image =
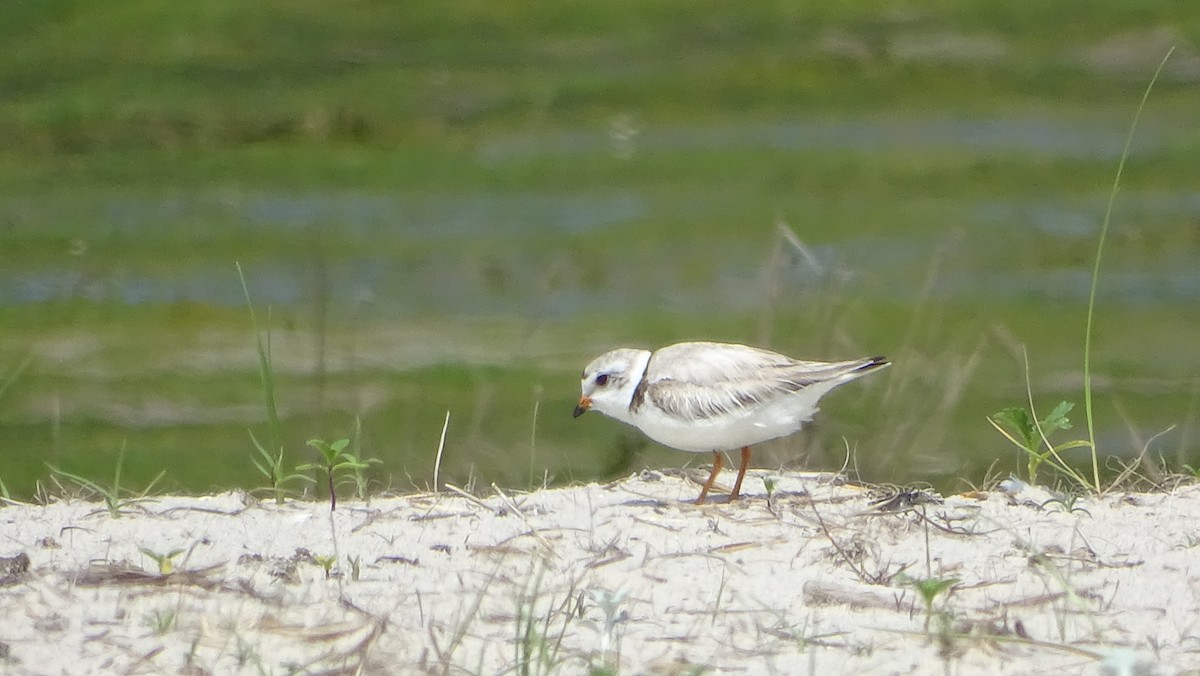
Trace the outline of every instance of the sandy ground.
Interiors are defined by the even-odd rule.
[[[948,496],[942,504],[871,504],[876,495],[827,475],[754,472],[747,480],[749,496],[734,504],[691,505],[698,487],[682,476],[645,472],[613,483],[478,498],[449,492],[341,503],[331,517],[327,504],[292,501],[281,506],[235,493],[204,497],[161,497],[130,506],[115,520],[97,503],[7,504],[0,512],[0,655],[0,671],[7,674],[150,673],[462,673],[1033,674],[1200,674],[1200,486],[1186,486],[1169,493],[1120,495],[1059,504],[1034,491]]]

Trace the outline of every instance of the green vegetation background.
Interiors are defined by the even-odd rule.
[[[1194,427],[1200,378],[1195,267],[1200,266],[1200,95],[1200,10],[1191,2],[564,2],[76,2],[48,0],[0,5],[0,384],[0,478],[15,495],[29,495],[52,463],[89,477],[108,475],[123,444],[134,483],[166,470],[170,488],[198,491],[257,484],[248,431],[264,424],[251,329],[233,264],[240,261],[271,328],[287,449],[298,464],[315,458],[305,439],[347,437],[361,420],[360,446],[378,482],[400,490],[428,484],[444,414],[451,411],[443,478],[524,486],[682,464],[697,458],[660,449],[608,420],[570,420],[580,366],[604,348],[706,338],[751,342],[818,359],[886,353],[898,363],[885,377],[831,397],[815,429],[760,453],[759,466],[841,467],[848,446],[862,478],[957,485],[1023,466],[984,417],[1025,397],[1019,345],[1028,346],[1035,392],[1045,407],[1078,395],[1084,308],[1077,272],[1089,268],[1106,193],[1129,117],[1155,65],[1170,46],[1178,48],[1148,107],[1128,169],[1102,277],[1097,344],[1101,452],[1129,456],[1168,424],[1179,425],[1155,450],[1176,466],[1198,463]],[[779,234],[781,222],[820,255],[815,273]]]

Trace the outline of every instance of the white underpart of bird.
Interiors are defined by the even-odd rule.
[[[835,387],[890,365],[884,357],[831,362],[797,360],[774,352],[738,344],[687,341],[651,351],[627,348],[611,350],[591,361],[581,375],[581,397],[574,416],[593,410],[636,427],[656,442],[686,452],[714,452],[714,468],[697,501],[702,503],[720,468],[722,452],[742,448],[742,463],[730,500],[737,497],[749,458],[750,445],[796,433],[818,410],[818,401]]]

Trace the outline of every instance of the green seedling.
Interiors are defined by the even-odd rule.
[[[235,634],[236,646],[234,652],[234,657],[236,665],[241,668],[251,664],[257,667],[258,673],[266,673],[262,663],[261,658],[253,645],[245,638],[239,634]]]
[[[270,331],[268,326],[265,342],[259,327],[241,267],[237,263],[237,267],[250,315],[255,337],[260,376],[267,422],[268,443],[264,446],[250,430],[250,437],[260,457],[251,459],[258,470],[268,481],[277,504],[282,504],[286,494],[286,484],[295,477],[288,475],[284,469],[284,452],[276,406],[271,353]]]
[[[942,622],[944,628],[948,626],[950,617],[948,613],[936,609],[935,605],[938,597],[960,582],[958,578],[930,578],[918,579],[902,574],[899,578],[901,582],[913,588],[921,599],[925,613],[924,631],[928,632],[931,620],[936,617]]]
[[[105,486],[93,480],[63,470],[52,465],[47,464],[54,478],[68,480],[79,488],[89,491],[102,498],[111,517],[119,518],[125,508],[145,500],[146,496],[165,475],[165,470],[159,473],[144,490],[136,494],[131,494],[122,488],[121,482],[125,451],[125,447],[123,443],[117,461],[112,484]]]
[[[356,459],[356,465],[351,470],[355,488],[355,498],[365,501],[367,497],[368,479],[366,472],[367,467],[372,464],[381,464],[381,460],[374,458],[361,460],[362,456],[358,441],[362,438],[362,431],[361,418],[356,418],[354,439],[353,443],[354,453],[345,457]]]
[[[1037,484],[1039,469],[1043,463],[1047,463],[1056,470],[1068,475],[1083,485],[1088,486],[1088,481],[1065,463],[1060,454],[1069,449],[1092,446],[1089,440],[1075,440],[1056,445],[1050,442],[1049,437],[1059,430],[1070,430],[1073,426],[1067,415],[1074,407],[1073,403],[1063,401],[1058,404],[1049,415],[1039,421],[1029,410],[1017,407],[1006,408],[987,419],[997,430],[1026,454],[1028,478],[1031,484]]]
[[[764,487],[767,495],[767,505],[768,511],[775,513],[775,493],[777,482],[774,477],[764,477],[763,480]]]
[[[343,472],[353,472],[357,478],[355,482],[361,485],[365,483],[361,475],[370,465],[381,463],[375,458],[360,460],[354,453],[345,452],[351,440],[344,438],[331,443],[318,439],[308,440],[308,445],[318,450],[321,455],[321,461],[313,463],[306,463],[297,467],[297,471],[307,471],[312,470],[324,474],[329,492],[331,511],[336,510],[336,476]],[[308,480],[317,482],[309,477],[304,477]]]
[[[1085,514],[1090,517],[1091,513],[1086,508],[1076,505],[1081,496],[1074,493],[1069,493],[1065,494],[1059,494],[1041,503],[1040,508],[1045,510],[1051,505],[1056,505],[1064,512],[1068,514],[1074,514],[1076,513]]]
[[[628,596],[628,589],[620,588],[614,592],[602,588],[589,590],[586,595],[595,608],[599,609],[602,615],[602,621],[593,623],[598,633],[599,643],[595,656],[600,659],[600,663],[592,662],[590,674],[618,674],[620,636],[617,628],[629,619],[629,612],[622,607]]]
[[[240,263],[236,264],[254,331],[259,369],[260,381],[264,398],[264,405],[267,423],[267,443],[263,445],[251,430],[250,436],[259,457],[252,457],[252,461],[258,471],[266,478],[276,503],[282,505],[289,491],[287,485],[301,481],[306,477],[298,474],[289,474],[284,468],[284,452],[281,429],[276,406],[275,388],[271,358],[271,347],[268,308],[268,324],[265,341],[259,326]]]
[[[332,555],[317,555],[313,557],[317,564],[321,566],[324,571],[325,577],[328,580],[332,575],[333,568],[337,561],[337,557]]]
[[[172,608],[166,609],[156,609],[147,614],[145,618],[145,623],[156,635],[163,635],[170,631],[175,627],[178,618],[178,614],[176,610]]]
[[[161,554],[145,548],[139,548],[139,552],[157,562],[159,574],[163,576],[167,576],[174,572],[175,567],[174,563],[174,559],[186,550],[181,549],[177,549],[165,554]]]
[[[574,615],[568,611],[574,594],[568,594],[556,608],[552,602],[549,608],[540,613],[537,609],[544,569],[538,566],[535,574],[526,584],[526,588],[517,601],[515,651],[516,663],[513,671],[520,676],[532,676],[557,673],[561,665],[560,651],[567,624]],[[556,636],[552,626],[555,617],[563,618],[562,625]]]
[[[267,479],[269,487],[276,503],[282,505],[286,497],[291,491],[287,488],[290,484],[300,482],[309,478],[299,473],[288,473],[284,468],[284,449],[280,446],[275,453],[270,452],[259,441],[251,431],[250,436],[258,454],[258,458],[252,457],[252,461],[259,473]]]
[[[361,567],[361,556],[347,556],[350,567],[351,580],[355,582],[360,581]]]

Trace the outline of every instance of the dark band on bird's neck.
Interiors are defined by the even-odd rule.
[[[644,402],[649,383],[646,376],[650,362],[653,358],[652,354],[647,360],[639,379],[638,383],[632,394],[628,410],[632,413],[636,412]]]

